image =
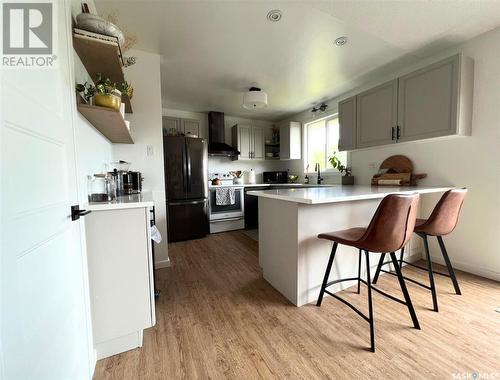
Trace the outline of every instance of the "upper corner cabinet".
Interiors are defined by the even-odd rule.
[[[339,102],[338,107],[339,129],[339,143],[338,145],[339,151],[343,151],[355,149],[356,145],[356,96],[354,96]]]
[[[398,80],[396,79],[371,89],[357,95],[356,104],[356,147],[361,148],[389,144],[396,141],[396,134],[395,128],[397,123],[398,91]]]
[[[296,159],[301,159],[301,122],[292,122],[283,123],[279,126],[280,134],[280,151],[279,155],[281,160]]]
[[[398,141],[409,141],[451,135],[470,135],[471,117],[472,75],[472,60],[459,54],[448,58],[399,78],[398,123],[401,132]]]

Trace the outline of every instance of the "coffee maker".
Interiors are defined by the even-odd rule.
[[[108,173],[112,175],[116,184],[116,190],[117,196],[127,195],[140,193],[142,190],[142,184],[143,178],[141,172],[128,170],[131,164],[131,163],[124,161],[120,161],[111,163],[112,168],[113,171]]]
[[[142,190],[142,184],[143,178],[141,172],[133,171],[119,171],[115,169],[111,174],[115,178],[116,184],[117,194],[118,196],[134,194],[140,193]]]

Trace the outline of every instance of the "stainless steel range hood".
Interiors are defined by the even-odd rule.
[[[209,135],[208,154],[211,156],[216,156],[233,157],[239,155],[240,152],[231,146],[225,143],[224,113],[220,112],[211,111],[208,115],[208,125]]]

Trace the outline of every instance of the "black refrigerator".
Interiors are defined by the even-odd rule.
[[[205,139],[174,136],[164,136],[164,160],[167,207],[168,241],[172,242],[200,238],[206,236],[209,230],[208,211],[208,156],[207,143]]]

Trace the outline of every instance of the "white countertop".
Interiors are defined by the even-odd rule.
[[[114,201],[110,202],[92,202],[87,204],[84,208],[88,210],[97,211],[119,209],[135,208],[150,207],[154,206],[153,196],[151,192],[146,191],[138,194],[134,194],[117,197]]]
[[[387,195],[396,193],[403,194],[407,194],[417,192],[421,194],[440,192],[445,192],[453,187],[437,187],[421,186],[409,187],[405,186],[399,187],[359,185],[346,186],[336,185],[328,185],[330,186],[287,189],[282,189],[250,191],[246,194],[262,197],[287,201],[306,204],[319,204],[382,198]]]

